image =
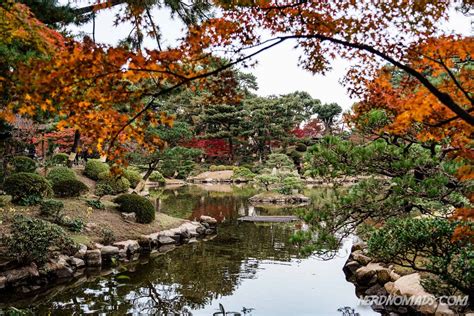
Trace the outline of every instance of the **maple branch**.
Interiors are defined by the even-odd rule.
[[[157,42],[157,46],[160,52],[162,49],[160,41],[160,34],[158,29],[152,18],[149,8],[146,8],[146,13],[152,27],[152,28],[156,42]]]
[[[420,73],[414,69],[398,61],[393,58],[369,45],[349,42],[347,41],[319,34],[315,34],[311,35],[292,35],[276,37],[282,39],[317,39],[321,41],[327,41],[348,47],[366,51],[383,59],[406,72],[414,77],[432,93],[438,100],[455,113],[463,120],[469,124],[474,126],[474,117],[467,112],[453,100],[450,95],[439,90],[426,78]]]
[[[167,70],[159,70],[143,68],[128,68],[128,70],[132,71],[141,72],[145,72],[156,73],[165,74],[179,78],[185,80],[187,79],[187,77]]]
[[[109,8],[118,5],[123,4],[127,2],[126,0],[106,0],[108,1],[102,3],[98,3],[84,7],[74,9],[74,13],[78,15],[81,15],[89,13],[100,10],[100,9]]]
[[[262,8],[262,10],[266,11],[275,10],[281,10],[298,7],[300,6],[308,3],[308,0],[302,0],[295,3],[284,5],[278,5],[270,6]]]
[[[469,94],[462,86],[458,80],[456,78],[452,72],[443,61],[440,55],[440,57],[439,61],[437,61],[446,71],[454,83],[459,89],[466,97],[471,103],[471,105],[474,105],[474,100]]]
[[[451,122],[459,118],[457,115],[450,118],[439,122],[435,124],[431,124],[425,123],[424,124],[430,127],[441,127],[441,126]],[[466,111],[468,112],[469,113],[470,113],[474,111],[474,107],[472,107]]]
[[[456,78],[454,74],[444,62],[442,57],[439,53],[438,55],[439,59],[436,59],[425,54],[418,52],[417,53],[431,61],[436,63],[440,65],[445,69],[447,73],[454,83],[458,88],[466,97],[471,103],[471,105],[474,105],[474,100],[469,94],[469,92],[464,89],[461,84]]]

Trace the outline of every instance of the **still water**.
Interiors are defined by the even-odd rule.
[[[110,271],[108,275],[99,276],[93,274],[74,283],[57,287],[48,295],[17,303],[30,308],[37,315],[77,315],[89,313],[97,315],[153,314],[158,315],[212,315],[219,312],[219,303],[228,312],[238,312],[242,315],[262,316],[273,315],[295,316],[316,315],[343,315],[338,309],[347,306],[352,308],[361,315],[377,315],[370,308],[359,306],[353,285],[345,280],[342,268],[349,254],[351,241],[347,240],[339,251],[331,259],[300,255],[297,248],[288,242],[291,235],[298,228],[296,224],[268,224],[238,223],[236,219],[244,215],[263,215],[292,214],[292,209],[252,207],[246,200],[256,192],[251,188],[242,188],[226,186],[191,186],[154,192],[152,196],[160,200],[160,210],[171,215],[191,219],[204,215],[213,216],[221,222],[218,235],[212,240],[186,245],[164,254],[154,254],[126,267],[119,267]],[[316,199],[321,189],[312,189],[305,193]]]

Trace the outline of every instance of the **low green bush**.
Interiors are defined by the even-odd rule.
[[[54,165],[59,165],[66,166],[69,158],[69,155],[68,155],[64,153],[60,153],[53,155],[53,157],[51,159],[51,163]]]
[[[153,171],[150,176],[149,179],[149,180],[153,182],[157,182],[161,184],[164,184],[166,181],[163,175],[158,171]]]
[[[233,170],[234,166],[218,165],[211,165],[209,168],[210,171],[218,171]]]
[[[271,169],[275,168],[279,170],[294,170],[295,166],[294,167],[294,163],[287,155],[279,153],[274,153],[270,154],[265,162],[265,167],[271,170]]]
[[[64,206],[63,202],[57,200],[51,199],[47,199],[49,200],[44,200],[40,202],[40,213],[42,216],[55,218],[55,219],[60,217],[60,214]]]
[[[37,166],[36,162],[32,159],[28,157],[24,156],[17,156],[12,159],[12,163],[14,170],[15,173],[25,172],[26,173],[34,173],[36,170]]]
[[[101,239],[101,243],[104,245],[109,245],[113,243],[116,239],[114,232],[108,227],[102,227],[101,232],[100,230]]]
[[[62,228],[50,222],[21,215],[16,215],[13,220],[10,235],[2,236],[2,242],[7,248],[9,253],[14,256],[17,261],[22,264],[27,264],[33,262],[40,264],[47,261],[50,247],[54,246],[67,253],[72,253],[74,250],[74,243],[66,234]]]
[[[130,187],[130,183],[126,177],[122,176],[118,176],[114,175],[108,171],[99,174],[98,179],[99,177],[99,181],[96,183],[99,185],[107,184],[110,188],[106,188],[112,190],[106,194],[111,194],[113,195],[126,192]]]
[[[76,176],[75,172],[71,169],[63,166],[59,166],[51,169],[48,173],[46,177],[53,185],[61,181],[68,180],[75,180]]]
[[[69,231],[76,233],[80,233],[85,226],[85,224],[83,220],[79,218],[72,219],[66,218],[65,220],[64,218],[61,224],[61,225],[65,226]]]
[[[114,191],[110,184],[105,182],[99,182],[96,184],[95,193],[96,195],[100,197],[107,195],[113,195],[114,193]]]
[[[303,157],[303,153],[296,150],[292,150],[294,151],[289,152],[288,156],[292,159],[295,165],[298,165],[301,161]]]
[[[232,177],[233,179],[250,180],[254,179],[256,175],[249,169],[248,168],[241,166],[243,167],[234,167],[233,171],[233,175]]]
[[[472,292],[472,284],[474,284],[474,271],[473,258],[474,248],[469,236],[460,234],[458,239],[452,238],[458,228],[464,228],[468,231],[473,231],[474,223],[467,221],[459,221],[442,218],[398,218],[388,220],[383,227],[373,232],[367,242],[369,254],[377,260],[388,263],[395,263],[403,266],[407,266],[415,270],[433,273],[443,281],[466,294]]]
[[[121,212],[128,213],[134,212],[136,215],[136,221],[139,223],[151,223],[155,218],[155,208],[151,202],[147,198],[134,194],[123,194],[114,199],[115,203],[119,204],[118,210]]]
[[[282,194],[289,195],[293,193],[293,191],[295,191],[300,192],[303,188],[303,184],[302,180],[298,177],[293,176],[289,176],[284,178],[282,182],[280,187],[278,188],[278,192]]]
[[[94,180],[99,180],[99,174],[106,172],[109,172],[110,169],[109,165],[97,159],[89,159],[86,164],[84,172],[87,177]]]
[[[96,209],[105,209],[105,206],[101,201],[97,200],[87,200],[86,203],[90,206]]]
[[[295,147],[295,150],[299,152],[305,152],[307,150],[307,146],[305,144],[301,143],[297,143]]]
[[[243,163],[245,164],[241,164],[240,167],[244,167],[252,171],[255,165],[251,163]]]
[[[43,198],[51,195],[52,191],[50,183],[43,177],[37,174],[32,173],[20,172],[12,175],[5,179],[4,184],[4,189],[6,193],[12,196],[12,202],[21,205],[29,205],[36,204],[42,200]]]
[[[268,174],[260,174],[262,175],[258,175],[254,178],[258,185],[259,185],[264,188],[265,188],[266,191],[269,191],[272,185],[273,185],[279,182],[280,179],[276,176],[275,176]]]
[[[69,180],[64,180],[57,182],[53,185],[53,190],[56,196],[59,197],[77,197],[87,192],[88,191],[88,187],[82,182],[76,179],[67,179]]]
[[[12,198],[10,195],[0,195],[0,207],[4,207],[5,206],[9,203],[11,202]]]
[[[135,188],[138,184],[142,178],[139,172],[135,170],[129,168],[125,170],[124,169],[123,176],[130,182],[130,186],[133,188]]]

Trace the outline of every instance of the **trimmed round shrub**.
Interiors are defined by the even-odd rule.
[[[305,144],[301,143],[297,143],[295,149],[296,151],[301,152],[305,152],[307,150],[307,146]]]
[[[0,207],[4,207],[5,206],[9,203],[11,202],[12,198],[11,196],[7,195],[0,195]]]
[[[5,179],[4,185],[4,189],[7,194],[12,196],[12,202],[22,205],[29,205],[36,204],[41,201],[45,197],[50,196],[52,192],[50,183],[43,177],[37,174],[33,173],[20,172],[12,175]]]
[[[138,184],[142,178],[139,172],[135,170],[131,169],[125,169],[123,173],[123,177],[124,177],[130,182],[130,186],[133,188],[135,188]]]
[[[293,176],[289,176],[285,178],[284,178],[280,187],[277,191],[282,194],[289,195],[293,193],[293,191],[295,191],[299,192],[302,190],[304,186],[302,180],[298,177]]]
[[[233,174],[232,178],[235,180],[252,180],[256,175],[249,169],[245,167],[235,167],[233,170]]]
[[[104,172],[109,172],[110,168],[107,164],[97,159],[89,159],[86,164],[85,167],[85,172],[84,170],[85,175],[91,179],[95,180],[99,180],[99,174],[103,173]]]
[[[28,173],[34,173],[36,170],[37,166],[36,162],[32,159],[28,157],[24,156],[17,156],[12,159],[12,164],[14,168],[14,172],[17,173],[23,172]]]
[[[100,178],[96,185],[100,185],[105,184],[109,185],[112,190],[109,194],[117,194],[127,192],[130,187],[130,183],[126,177],[122,176],[118,176],[111,174],[108,170],[107,172],[103,172],[99,174],[98,178]]]
[[[77,197],[84,193],[88,191],[88,187],[82,182],[76,179],[66,179],[68,180],[63,180],[55,183],[54,185],[53,183],[53,190],[56,196],[59,197]]]
[[[161,184],[164,184],[166,181],[163,175],[158,171],[153,171],[150,176],[149,179],[149,180],[153,182],[157,182]]]
[[[250,163],[244,163],[240,165],[240,167],[244,167],[252,171],[254,167],[254,164]]]
[[[76,176],[75,172],[71,169],[66,167],[55,167],[50,170],[46,177],[53,185],[59,182],[66,180],[75,180]]]
[[[265,166],[270,169],[276,168],[277,169],[282,169],[293,170],[295,167],[293,162],[287,155],[278,153],[274,153],[269,155],[265,163]]]
[[[99,182],[97,184],[96,183],[95,194],[100,197],[107,195],[112,195],[114,194],[114,190],[113,189],[108,183],[104,182]]]
[[[218,165],[211,165],[209,168],[210,171],[218,171],[233,170],[234,166]]]
[[[47,199],[49,200],[44,200],[40,202],[40,214],[43,216],[49,217],[53,217],[57,218],[61,212],[64,207],[64,206],[63,202],[57,200],[51,199]]]
[[[119,204],[118,210],[121,212],[128,213],[134,212],[136,215],[136,221],[139,223],[151,223],[155,218],[155,209],[153,205],[147,198],[134,194],[123,194],[114,199],[115,203]]]
[[[55,165],[61,165],[66,166],[69,158],[69,155],[68,155],[64,153],[60,153],[53,155],[53,157],[51,159],[51,163]]]

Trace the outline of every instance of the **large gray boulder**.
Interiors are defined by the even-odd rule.
[[[92,250],[88,250],[86,253],[85,258],[87,265],[87,266],[94,267],[99,267],[102,265],[102,261],[101,250],[99,249],[96,249]]]
[[[28,266],[22,267],[20,268],[7,271],[4,275],[5,278],[6,276],[6,283],[12,284],[17,283],[26,279],[30,277],[37,277],[39,276],[39,272],[37,267],[35,263],[32,263]]]
[[[176,243],[175,239],[172,238],[168,236],[163,235],[158,237],[158,241],[159,245],[167,245],[174,244]]]
[[[117,242],[112,245],[115,246],[119,248],[119,252],[121,250],[123,250],[128,254],[132,254],[136,253],[140,250],[140,246],[136,240],[127,240],[125,241]]]
[[[377,282],[383,284],[390,281],[390,270],[377,263],[370,263],[356,270],[355,274],[355,278],[358,284],[363,285],[368,285],[373,284]]]
[[[385,288],[389,294],[410,297],[414,297],[416,300],[428,302],[433,302],[430,304],[425,304],[417,307],[418,311],[424,314],[449,315],[454,315],[454,312],[445,304],[436,302],[436,299],[434,295],[425,291],[425,290],[421,284],[421,278],[419,273],[415,273],[407,275],[401,277],[394,282],[391,282],[386,285]]]
[[[200,218],[200,222],[203,222],[209,224],[216,224],[217,222],[218,221],[214,218],[209,216],[202,215]]]
[[[369,257],[364,254],[363,254],[362,250],[355,250],[351,255],[352,259],[356,261],[362,265],[368,265],[372,260],[373,259]]]
[[[114,256],[119,254],[119,248],[115,246],[104,246],[99,250],[101,251],[101,255],[105,257],[109,257]]]

